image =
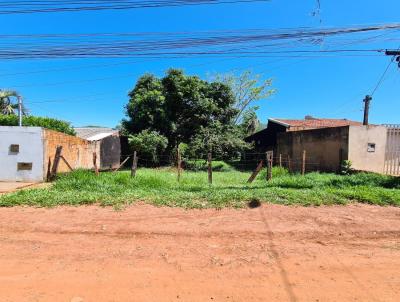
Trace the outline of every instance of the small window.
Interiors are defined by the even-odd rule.
[[[11,144],[9,149],[10,151],[10,153],[19,153],[19,145],[17,144]]]
[[[19,171],[23,171],[32,170],[33,163],[32,165],[32,163],[28,163],[20,162],[17,165],[18,172]]]
[[[367,152],[373,153],[374,151],[375,153],[376,145],[375,143],[368,143]]]

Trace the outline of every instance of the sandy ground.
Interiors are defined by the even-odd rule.
[[[147,205],[136,205],[120,211],[93,206],[76,208],[62,207],[53,209],[15,208],[0,208],[0,301],[162,301],[400,301],[400,208],[359,205],[311,208],[266,205],[256,209],[192,210],[157,208]]]
[[[24,188],[30,187],[36,184],[34,183],[16,182],[0,182],[0,194],[10,193],[11,192]]]

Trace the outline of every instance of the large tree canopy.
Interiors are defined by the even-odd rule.
[[[129,134],[137,134],[144,130],[156,131],[167,138],[171,149],[181,143],[189,143],[195,135],[199,133],[201,129],[208,127],[216,122],[226,125],[230,123],[237,114],[237,110],[233,106],[235,103],[235,99],[230,87],[222,83],[216,82],[209,82],[202,80],[198,77],[185,75],[182,70],[170,69],[164,77],[160,79],[148,74],[141,77],[138,81],[133,90],[129,93],[130,100],[126,107],[127,119],[123,121],[123,127]]]
[[[164,152],[170,152],[178,146],[185,145],[185,154],[195,157],[203,157],[212,149],[215,156],[222,158],[236,158],[240,152],[251,147],[243,141],[245,136],[251,134],[259,128],[259,124],[256,113],[257,107],[252,104],[259,100],[268,97],[275,92],[271,87],[271,80],[260,81],[260,76],[245,72],[240,77],[228,76],[216,76],[212,81],[205,81],[196,76],[185,75],[183,71],[175,69],[169,69],[164,77],[158,78],[150,74],[143,75],[129,94],[130,99],[126,107],[127,118],[122,122],[122,127],[126,134],[131,136],[131,145],[137,150],[148,150],[142,145],[151,143],[158,148],[152,148],[150,153],[160,152],[161,148],[159,142],[168,142]]]

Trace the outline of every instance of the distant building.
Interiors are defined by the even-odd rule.
[[[393,146],[400,140],[393,137],[400,137],[400,131],[390,129],[384,126],[371,125],[365,126],[358,122],[345,119],[321,119],[308,116],[303,120],[283,119],[269,119],[267,128],[256,133],[246,138],[246,142],[253,142],[257,152],[264,152],[270,150],[274,151],[275,157],[275,162],[282,161],[293,170],[299,171],[301,168],[303,151],[306,151],[307,171],[339,171],[341,164],[345,159],[351,161],[353,169],[387,174],[400,175],[400,152],[395,154],[389,150],[396,150],[400,147]],[[390,163],[391,169],[386,168]]]
[[[76,131],[76,136],[91,142],[93,144],[97,154],[97,158],[99,159],[99,169],[102,170],[113,169],[118,168],[120,164],[121,154],[121,145],[119,131],[111,128],[97,127],[78,127],[73,129]]]
[[[268,121],[267,128],[253,134],[245,139],[248,142],[254,143],[255,148],[260,151],[269,150],[275,150],[277,143],[277,137],[278,133],[283,133],[293,131],[297,131],[314,129],[347,126],[361,126],[362,123],[345,119],[329,119],[315,118],[311,116],[307,116],[302,120],[296,119],[292,119],[270,118]]]

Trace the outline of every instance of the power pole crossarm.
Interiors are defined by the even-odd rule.
[[[386,55],[391,56],[400,56],[400,50],[386,50],[385,53]]]
[[[400,50],[386,50],[385,53],[388,56],[393,56],[393,62],[395,59],[397,63],[398,61],[398,65],[400,69]]]

